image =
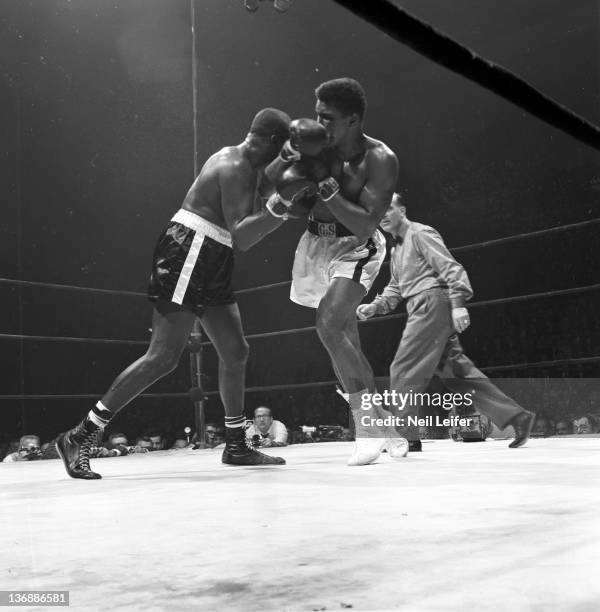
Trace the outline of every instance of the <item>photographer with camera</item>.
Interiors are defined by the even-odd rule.
[[[42,454],[41,450],[40,439],[37,435],[25,435],[20,438],[18,451],[8,454],[3,460],[3,462],[31,461],[41,459]]]
[[[246,439],[254,447],[269,447],[286,446],[288,438],[288,430],[282,422],[273,419],[271,411],[268,407],[260,406],[255,409],[254,414],[254,421],[246,430]]]

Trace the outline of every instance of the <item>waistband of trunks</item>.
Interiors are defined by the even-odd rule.
[[[338,222],[324,223],[326,222],[319,222],[313,219],[309,219],[307,228],[310,233],[322,237],[345,237],[352,236],[355,235],[342,224]]]
[[[210,222],[198,215],[189,211],[180,208],[170,221],[179,223],[228,247],[232,248],[232,238],[230,233],[226,230]]]

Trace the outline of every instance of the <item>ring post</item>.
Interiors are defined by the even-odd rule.
[[[202,331],[198,317],[195,319],[190,337],[190,365],[191,385],[190,394],[194,407],[195,430],[198,436],[198,448],[205,448],[205,420],[202,366]],[[195,0],[190,0],[190,8],[192,43],[192,84],[193,106],[193,152],[194,180],[198,173],[198,145],[197,112],[198,91],[197,72],[195,18]]]

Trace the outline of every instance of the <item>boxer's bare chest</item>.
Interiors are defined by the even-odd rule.
[[[357,204],[362,190],[367,181],[367,174],[366,155],[359,160],[355,161],[345,161],[338,159],[332,161],[331,166],[331,174],[338,182],[340,186],[340,194],[346,199],[353,203]],[[319,201],[313,210],[313,215],[315,219],[325,221],[332,221],[336,219],[325,203]]]

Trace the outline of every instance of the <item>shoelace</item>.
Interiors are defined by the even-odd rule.
[[[91,434],[86,437],[81,444],[78,465],[81,468],[85,471],[91,471],[89,462],[90,458],[89,456],[90,454],[92,444],[95,440],[95,434]]]

